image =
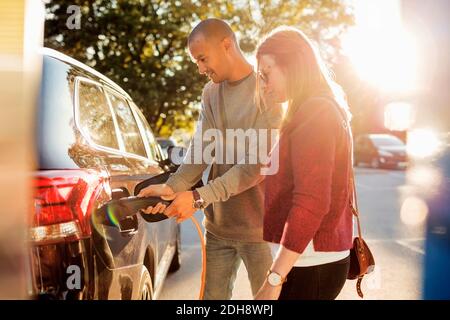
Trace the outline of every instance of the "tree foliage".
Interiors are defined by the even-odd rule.
[[[326,57],[334,57],[338,37],[354,20],[345,0],[309,0],[291,1],[247,0],[190,1],[182,0],[171,1],[157,0],[68,0],[58,1],[46,0],[45,45],[65,53],[103,73],[124,88],[143,111],[155,131],[162,135],[169,135],[176,128],[192,129],[193,123],[197,116],[200,97],[206,79],[198,74],[196,65],[191,62],[186,49],[186,40],[190,31],[200,20],[210,17],[225,19],[237,33],[242,50],[249,54],[253,52],[260,37],[276,26],[285,24],[299,27],[317,43]],[[79,6],[81,13],[81,29],[69,29],[66,24],[70,15],[66,9],[72,5]]]

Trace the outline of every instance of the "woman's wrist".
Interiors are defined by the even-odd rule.
[[[288,249],[281,245],[278,251],[275,259],[270,269],[273,272],[275,272],[284,278],[286,277],[291,270],[296,261],[300,255],[300,254],[294,251]]]

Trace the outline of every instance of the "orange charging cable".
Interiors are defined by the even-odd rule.
[[[195,216],[191,216],[191,219],[193,223],[197,230],[200,239],[202,251],[202,266],[201,283],[199,295],[199,300],[203,300],[204,294],[205,283],[206,273],[206,249],[205,240],[203,236],[202,230],[198,222],[194,217]]]

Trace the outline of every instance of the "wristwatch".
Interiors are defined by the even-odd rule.
[[[193,208],[200,209],[204,209],[205,202],[201,197],[199,193],[195,188],[193,191],[193,198],[194,196],[193,204]]]
[[[283,277],[279,274],[273,271],[269,270],[267,274],[267,281],[270,285],[275,287],[278,286],[282,285],[288,279],[285,277]]]

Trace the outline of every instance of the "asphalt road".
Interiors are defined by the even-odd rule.
[[[400,211],[403,202],[410,193],[410,188],[406,181],[407,176],[405,171],[387,170],[364,168],[356,168],[356,177],[363,235],[370,247],[374,255],[377,267],[376,271],[364,279],[362,287],[365,294],[365,299],[421,299],[422,277],[422,269],[424,254],[424,224],[420,223],[412,226],[404,223],[401,218]],[[200,286],[201,266],[201,249],[197,233],[191,221],[187,221],[182,224],[182,266],[176,273],[168,275],[160,298],[177,300],[190,299],[197,299]],[[250,287],[245,267],[241,264],[236,280],[232,299],[252,299]],[[348,281],[337,299],[360,299],[355,290],[356,281]],[[195,215],[198,221],[202,221],[202,213],[198,211]]]

